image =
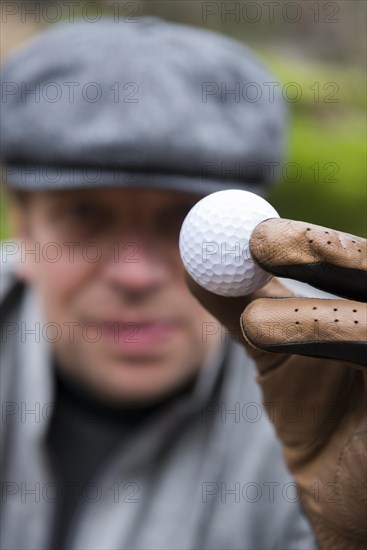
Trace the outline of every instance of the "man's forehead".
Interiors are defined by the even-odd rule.
[[[203,194],[188,192],[163,189],[137,188],[112,188],[105,187],[103,188],[78,188],[71,190],[60,190],[33,192],[29,193],[34,199],[41,198],[54,203],[60,203],[77,200],[94,201],[101,201],[102,203],[123,204],[129,203],[149,205],[160,204],[173,204],[190,203],[194,204],[202,198]]]

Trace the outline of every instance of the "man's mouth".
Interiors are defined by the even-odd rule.
[[[170,320],[149,320],[136,322],[130,321],[123,322],[119,321],[111,321],[98,323],[101,329],[102,336],[124,350],[130,353],[137,353],[153,351],[157,347],[169,341],[182,326],[178,321]]]

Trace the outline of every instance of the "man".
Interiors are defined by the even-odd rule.
[[[281,156],[284,128],[284,111],[279,97],[240,101],[230,90],[255,83],[263,92],[271,77],[243,46],[217,35],[145,18],[135,25],[72,23],[52,29],[10,60],[2,75],[6,98],[2,126],[2,149],[8,185],[15,195],[13,218],[17,242],[5,244],[2,364],[4,415],[3,507],[2,548],[128,549],[199,548],[316,548],[315,536],[300,507],[300,495],[282,459],[279,444],[261,405],[261,394],[255,383],[252,360],[215,319],[219,318],[239,338],[238,317],[248,299],[233,302],[207,296],[190,283],[193,291],[214,316],[201,306],[187,289],[177,244],[181,222],[192,205],[205,193],[230,186],[263,192],[274,165]],[[285,401],[272,398],[278,428],[279,403],[287,426],[298,426]],[[278,295],[290,296],[289,290],[277,288]]]

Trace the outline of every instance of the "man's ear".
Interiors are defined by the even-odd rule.
[[[25,251],[30,251],[35,249],[35,243],[32,237],[30,227],[30,215],[28,202],[29,201],[11,197],[9,207],[9,218],[10,238],[15,240],[18,244],[19,256],[19,261],[17,262],[16,273],[19,279],[25,282],[30,282],[33,280],[35,272],[34,268],[36,261],[35,255],[30,253],[26,254]]]

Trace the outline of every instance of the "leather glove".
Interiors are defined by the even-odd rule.
[[[348,299],[321,299],[298,297],[274,278],[266,287],[252,295],[239,298],[227,298],[215,295],[201,288],[187,275],[188,287],[206,309],[240,338],[257,365],[257,377],[262,389],[264,404],[283,446],[285,460],[297,483],[303,507],[314,527],[321,549],[349,550],[366,548],[367,532],[367,431],[367,368],[367,305],[367,241],[358,237],[311,224],[283,219],[270,219],[258,225],[252,234],[250,248],[253,258],[261,267],[275,275],[296,279]]]

